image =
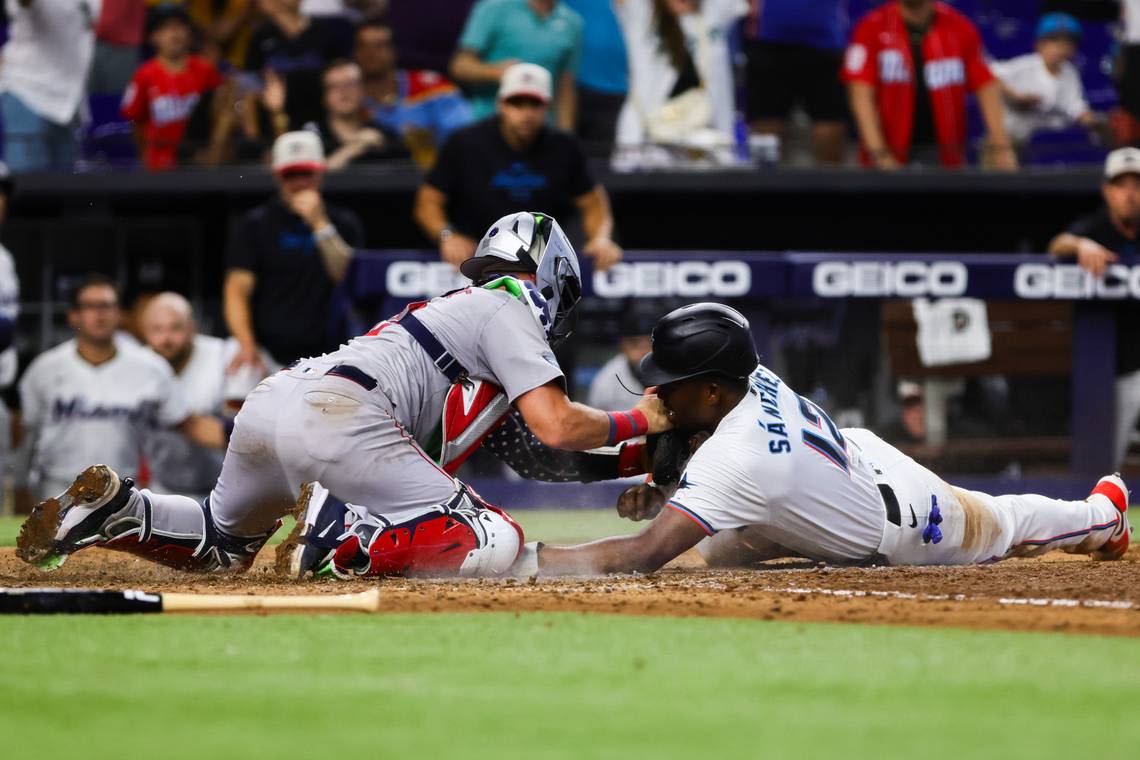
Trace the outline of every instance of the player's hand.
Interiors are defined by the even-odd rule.
[[[251,346],[241,345],[235,355],[226,368],[226,374],[231,375],[239,371],[242,367],[249,366],[258,372],[263,377],[268,373],[268,369],[256,345]]]
[[[622,518],[634,521],[640,521],[654,518],[660,511],[667,500],[666,495],[661,490],[650,484],[638,484],[628,488],[619,496],[616,509],[618,513]]]
[[[584,253],[593,259],[595,268],[599,271],[605,271],[623,259],[623,249],[608,237],[599,236],[589,241],[583,248]]]
[[[1102,277],[1108,266],[1120,260],[1117,255],[1092,239],[1086,238],[1080,238],[1076,250],[1078,263],[1081,267],[1097,277]]]
[[[312,231],[317,231],[329,223],[321,196],[317,190],[311,189],[305,189],[297,192],[290,196],[288,202],[291,209],[306,222]]]
[[[647,389],[634,408],[642,412],[646,417],[648,424],[648,435],[667,431],[673,427],[672,419],[673,413],[667,409],[655,392],[656,387]]]
[[[441,241],[440,248],[441,259],[458,269],[460,264],[474,255],[476,248],[476,241],[464,235],[453,233]]]

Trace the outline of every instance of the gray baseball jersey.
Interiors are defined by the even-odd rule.
[[[414,314],[472,376],[501,386],[511,403],[525,393],[548,382],[563,378],[563,374],[542,330],[529,307],[505,291],[471,287],[432,300]],[[440,422],[445,396],[450,386],[445,376],[434,366],[425,352],[398,323],[382,322],[366,335],[354,339],[340,349],[324,358],[330,362],[352,364],[377,379],[379,388],[392,404],[394,417],[420,441],[431,434]]]
[[[105,463],[122,473],[134,473],[138,468],[141,443],[146,432],[156,426],[174,426],[189,417],[189,409],[167,363],[149,351],[118,344],[115,357],[95,367],[79,356],[75,340],[70,340],[43,353],[32,362],[19,384],[23,418],[30,434],[35,438],[32,466],[44,480],[70,482],[76,473],[95,462]]]

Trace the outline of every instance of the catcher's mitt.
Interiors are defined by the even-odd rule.
[[[688,461],[703,442],[708,438],[709,434],[704,432],[692,433],[675,430],[671,430],[663,433],[647,436],[647,444],[652,465],[651,470],[654,484],[662,488],[671,489],[678,483]]]

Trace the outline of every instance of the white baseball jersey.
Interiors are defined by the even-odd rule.
[[[175,383],[169,365],[150,351],[118,344],[115,356],[103,364],[93,366],[78,355],[76,340],[70,340],[43,353],[32,362],[19,384],[23,416],[30,435],[34,436],[32,468],[40,473],[42,480],[70,482],[76,473],[94,463],[105,463],[124,475],[136,472],[142,443],[147,432],[157,426],[168,427],[179,424],[190,415],[187,403]]]
[[[754,525],[764,538],[803,556],[826,561],[855,562],[884,558],[893,564],[964,564],[998,560],[1012,553],[1036,553],[1056,548],[1085,551],[1099,547],[1121,523],[1121,515],[1105,496],[1083,501],[1064,501],[1031,494],[996,496],[955,488],[866,429],[838,429],[822,409],[793,391],[768,369],[760,365],[749,379],[749,392],[691,458],[669,506],[696,521],[708,533]]]
[[[213,486],[221,470],[223,451],[201,447],[174,430],[161,428],[154,431],[146,451],[152,472],[152,490],[197,495],[207,494]],[[232,378],[226,374],[227,367],[240,348],[235,338],[226,339],[205,335],[195,335],[189,361],[174,377],[174,382],[186,400],[190,413],[202,415],[222,415],[225,411],[225,404],[235,393]],[[240,394],[243,399],[261,377],[252,379]],[[271,360],[262,352],[268,368],[272,367]]]
[[[760,365],[750,378],[750,390],[743,400],[722,420],[713,435],[698,450],[688,464],[670,506],[696,520],[708,533],[755,524],[765,526],[768,537],[781,545],[821,559],[846,560],[869,557],[877,551],[882,537],[885,512],[872,470],[819,407],[798,395],[768,369]]]

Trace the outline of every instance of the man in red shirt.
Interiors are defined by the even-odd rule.
[[[863,163],[882,169],[893,169],[908,163],[938,163],[949,168],[963,165],[967,138],[966,93],[975,93],[986,128],[988,140],[984,165],[1007,170],[1016,168],[1016,157],[1003,125],[1000,86],[984,61],[982,44],[976,28],[965,16],[944,3],[931,0],[902,0],[885,4],[865,15],[856,26],[845,56],[842,78],[848,85],[849,102],[860,134]]]
[[[177,162],[177,151],[190,116],[202,93],[215,88],[222,82],[222,77],[213,64],[203,57],[190,54],[193,27],[185,10],[177,5],[155,10],[151,20],[149,39],[156,52],[155,57],[138,68],[124,95],[122,114],[135,123],[142,148],[144,166],[152,171],[173,169]]]

